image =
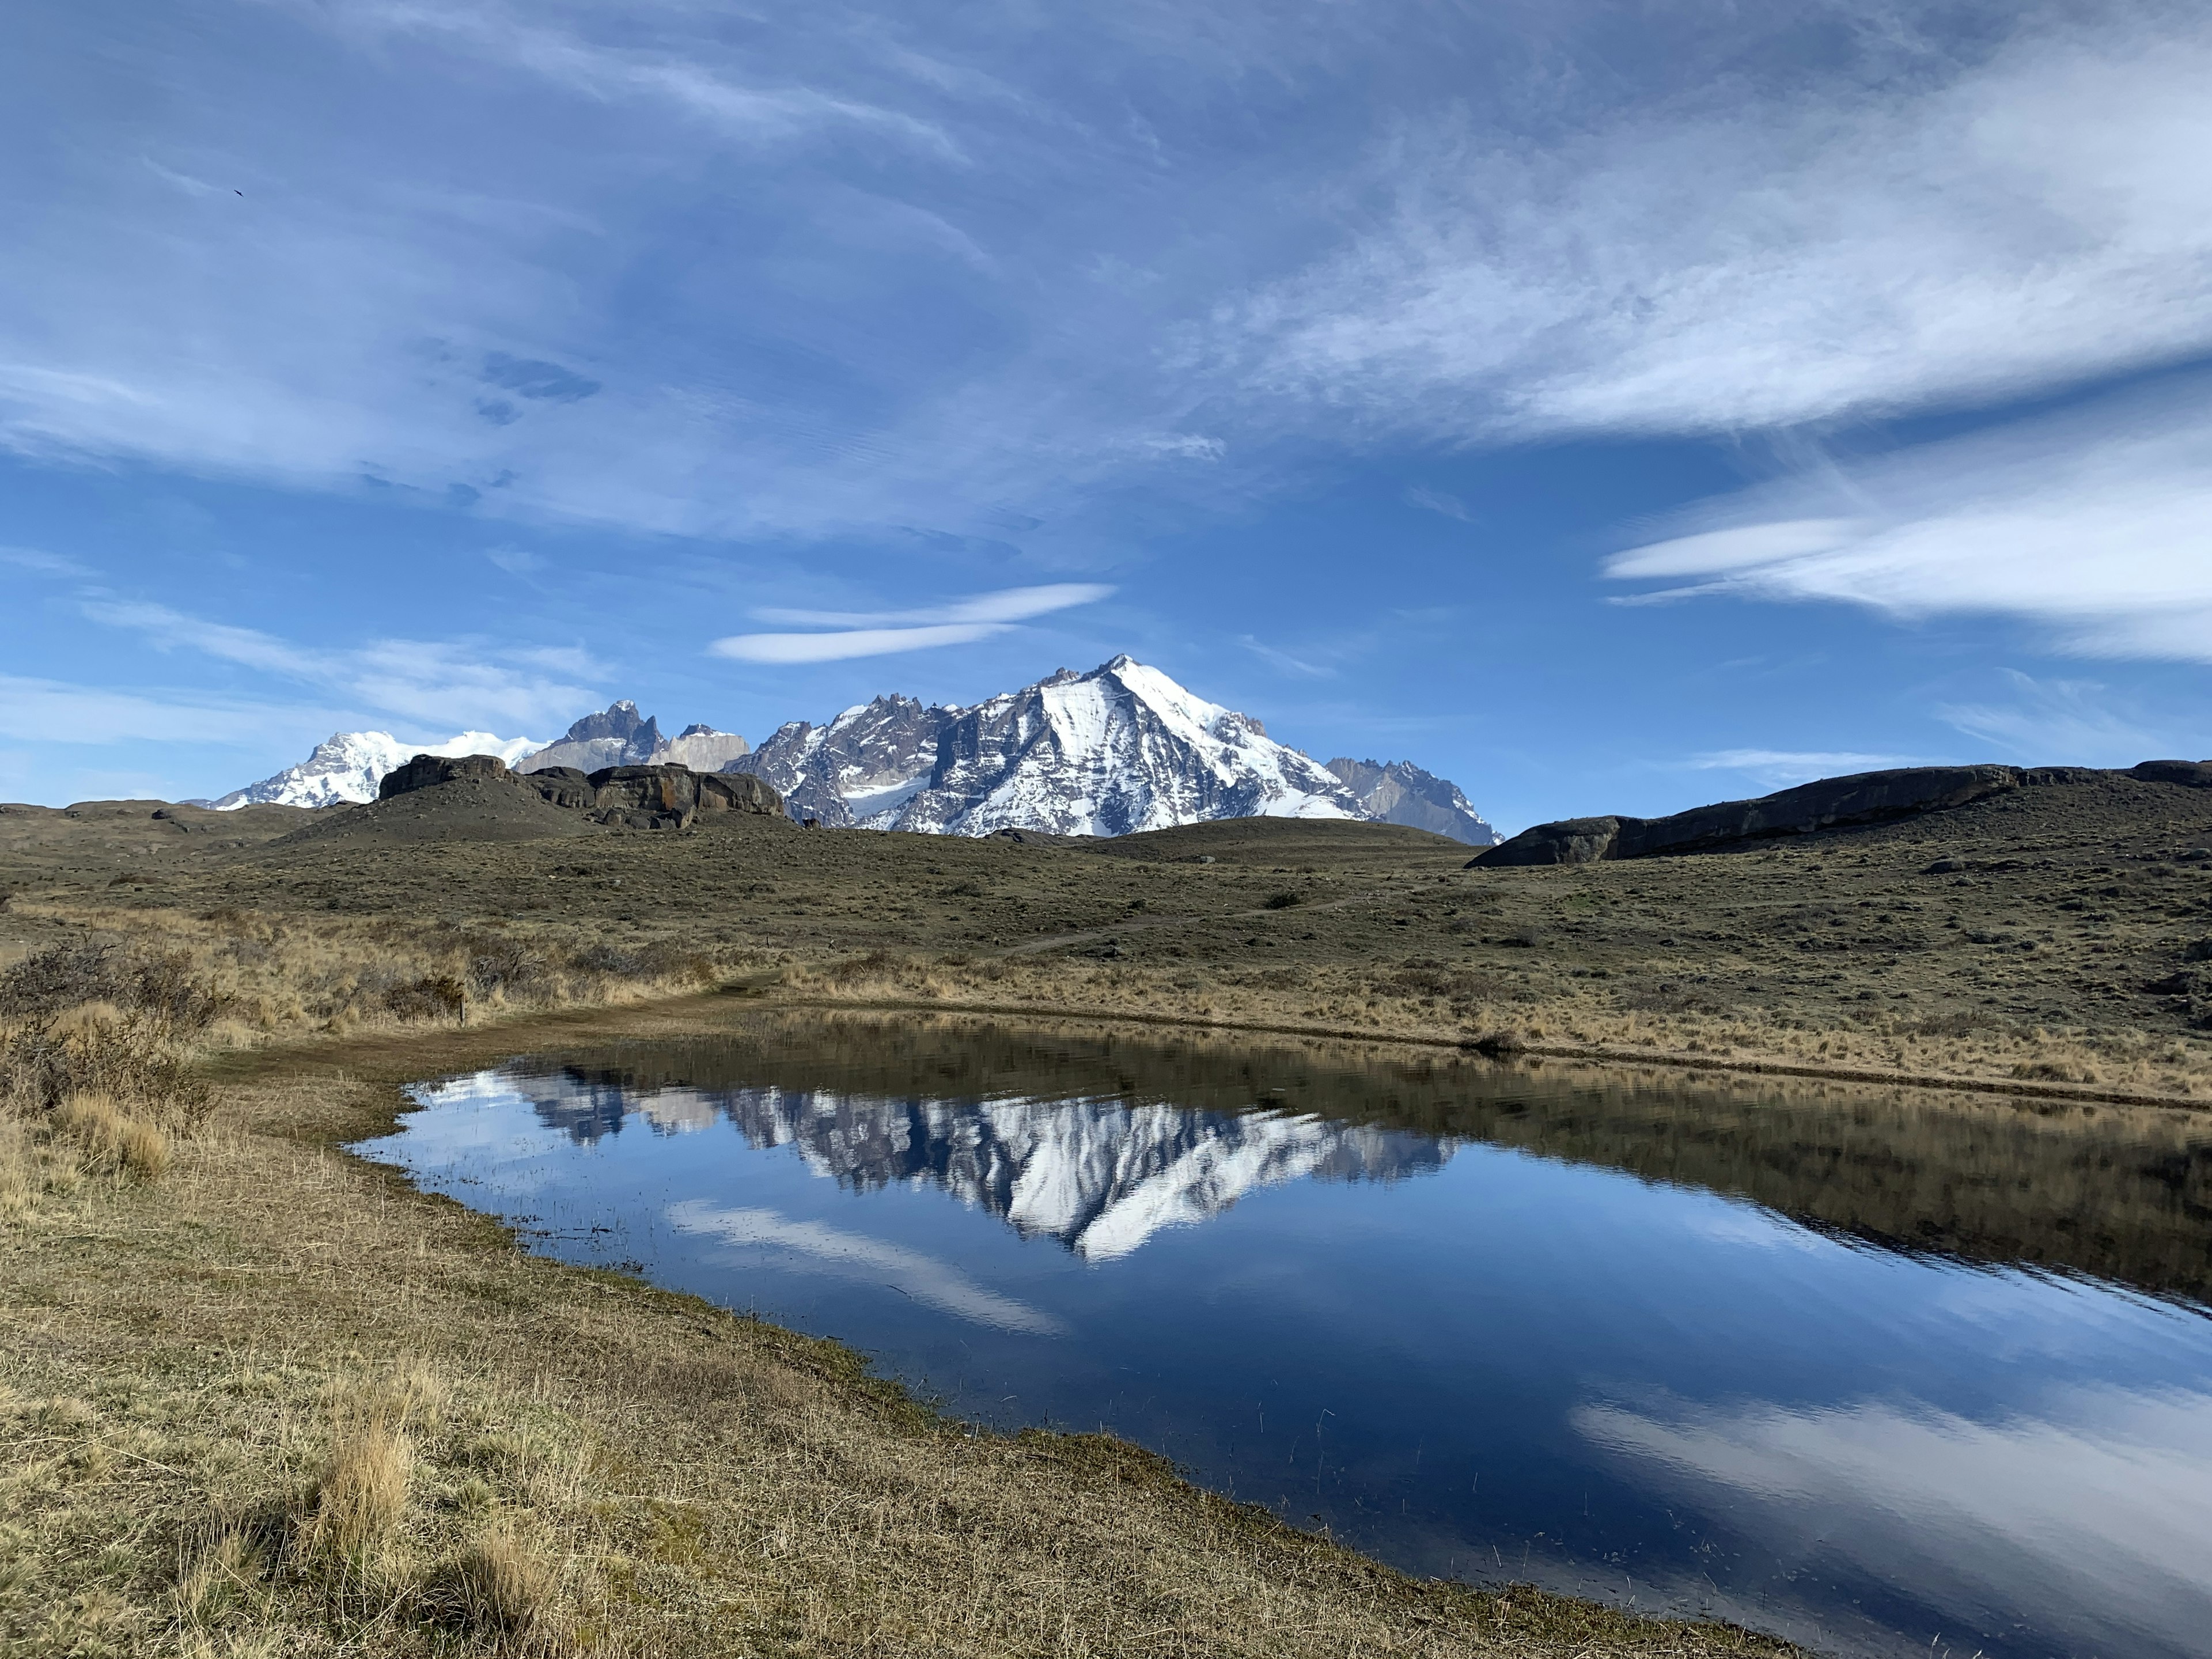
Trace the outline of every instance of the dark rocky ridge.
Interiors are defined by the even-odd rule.
[[[784,808],[780,795],[758,778],[742,774],[701,774],[678,764],[615,766],[586,775],[573,768],[556,767],[526,773],[513,772],[495,757],[475,756],[451,758],[419,754],[382,780],[380,801],[459,782],[502,784],[554,806],[580,812],[598,824],[641,830],[686,828],[700,812],[732,811],[780,815]]]
[[[1950,809],[2017,789],[2118,778],[2190,787],[2212,787],[2212,762],[2156,760],[2120,771],[2069,767],[2025,769],[1998,765],[1898,769],[1821,780],[1756,799],[1714,804],[1656,819],[1607,815],[1538,824],[1469,860],[1468,868],[1580,864],[1711,851],[1827,830],[1863,828]]]

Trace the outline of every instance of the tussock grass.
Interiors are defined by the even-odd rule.
[[[414,1446],[406,1428],[405,1403],[381,1389],[367,1397],[343,1397],[336,1408],[332,1443],[318,1480],[312,1515],[304,1532],[307,1551],[313,1559],[348,1576],[368,1580],[380,1570],[404,1522],[416,1460]]]
[[[432,1582],[429,1600],[462,1629],[514,1646],[542,1646],[553,1638],[560,1577],[558,1567],[505,1524],[495,1524],[479,1534]]]
[[[1658,994],[1639,981],[1616,988],[1602,980],[1536,994],[1486,971],[1436,963],[1233,969],[1180,963],[1167,969],[1054,956],[965,958],[875,951],[823,969],[801,965],[785,971],[784,988],[803,1000],[1150,1018],[1336,1036],[1480,1044],[1504,1052],[1549,1049],[1624,1057],[1682,1055],[1753,1068],[1765,1064],[1927,1079],[2010,1079],[2092,1085],[2177,1099],[2212,1098],[2212,1042],[2123,1028],[2094,1031],[1954,1014],[1931,1019],[1911,1008],[1874,1007],[1842,1023],[1798,1021],[1691,994]]]
[[[56,1127],[79,1143],[87,1168],[97,1172],[125,1172],[148,1180],[157,1178],[170,1167],[171,1148],[168,1137],[158,1126],[125,1114],[112,1097],[103,1093],[76,1093],[65,1099],[53,1115]]]

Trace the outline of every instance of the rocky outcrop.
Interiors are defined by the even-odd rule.
[[[379,799],[388,799],[401,794],[466,779],[511,779],[514,775],[505,763],[495,756],[476,755],[450,757],[423,753],[416,755],[384,775],[380,785]]]
[[[218,810],[228,811],[258,805],[282,805],[315,808],[366,803],[378,799],[381,779],[412,755],[421,753],[448,757],[492,754],[513,765],[541,746],[527,738],[505,739],[487,732],[470,732],[434,744],[406,744],[386,732],[337,732],[317,746],[307,760],[208,803]]]
[[[699,814],[726,811],[778,815],[784,810],[781,796],[758,779],[748,775],[697,772],[673,764],[611,767],[586,775],[574,768],[551,768],[532,772],[512,772],[496,757],[480,756],[450,758],[420,754],[385,776],[380,799],[465,780],[502,781],[557,807],[583,813],[593,821],[615,827],[647,830],[687,828]]]
[[[683,828],[702,812],[731,811],[779,814],[783,804],[778,793],[757,778],[744,775],[698,773],[679,764],[611,767],[594,773],[586,781],[593,795],[587,811],[598,822],[634,829]],[[574,786],[565,778],[559,786],[565,794]]]
[[[2212,788],[2212,761],[2153,760],[2142,763],[2129,769],[2127,775],[2142,781],[2170,783],[2185,787]]]
[[[2007,791],[2111,778],[2212,788],[2212,763],[2155,760],[2116,773],[2082,768],[2023,769],[1997,765],[1899,769],[1822,780],[1756,799],[1714,804],[1654,820],[1622,816],[1582,818],[1539,824],[1474,858],[1467,868],[1566,865],[1716,850],[1753,842],[1876,824],[1960,806]]]
[[[1350,788],[1370,819],[1420,829],[1476,846],[1492,846],[1504,839],[1477,813],[1455,784],[1405,761],[1383,763],[1341,757],[1327,762],[1327,769]]]

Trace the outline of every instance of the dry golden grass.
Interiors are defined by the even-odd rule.
[[[53,1114],[54,1127],[79,1143],[86,1168],[94,1172],[124,1172],[147,1180],[157,1178],[168,1169],[172,1153],[168,1137],[160,1127],[125,1114],[110,1095],[97,1092],[79,1092],[67,1097]]]
[[[1925,1083],[1966,1082],[2179,1100],[2212,1100],[2212,1042],[2128,1029],[2089,1031],[2001,1021],[1929,1020],[1912,1010],[1875,1009],[1844,1024],[1778,1018],[1750,1010],[1624,1010],[1595,989],[1506,994],[1485,975],[1429,967],[1153,968],[1059,957],[931,957],[874,951],[843,963],[787,969],[780,987],[795,1000],[1140,1018],[1257,1031],[1483,1045],[1498,1051],[1641,1061],[1666,1058],[1719,1069],[1770,1070]]]
[[[434,1583],[431,1598],[448,1603],[454,1622],[465,1630],[510,1645],[545,1647],[555,1640],[561,1577],[557,1567],[504,1522],[488,1526]]]
[[[1167,1656],[1781,1655],[1783,1645],[1717,1626],[1654,1624],[1523,1589],[1499,1594],[1412,1581],[1257,1512],[1192,1490],[1157,1458],[1100,1438],[980,1434],[872,1380],[850,1352],[719,1312],[695,1300],[524,1255],[492,1224],[330,1149],[389,1120],[399,1078],[495,1054],[515,1039],[490,1030],[355,1048],[337,1073],[310,1047],[229,1081],[159,1185],[91,1182],[47,1194],[0,1230],[0,1649],[21,1655],[412,1654],[491,1650],[661,1655]]]
[[[402,1415],[380,1399],[370,1403],[349,1400],[340,1407],[330,1452],[318,1481],[313,1517],[305,1539],[311,1554],[350,1575],[368,1578],[381,1567],[404,1519],[415,1461],[414,1449]]]

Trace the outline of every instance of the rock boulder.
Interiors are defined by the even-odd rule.
[[[464,779],[509,779],[513,775],[505,763],[495,757],[479,755],[450,757],[418,754],[383,777],[379,788],[379,799],[387,799],[407,793]]]
[[[496,757],[476,756],[451,759],[420,754],[382,780],[381,799],[465,779],[502,781],[555,806],[580,812],[600,823],[640,829],[683,828],[702,811],[734,811],[777,815],[784,810],[781,796],[763,781],[749,775],[701,774],[678,764],[615,766],[586,775],[577,769],[556,766],[526,773],[513,773]]]

